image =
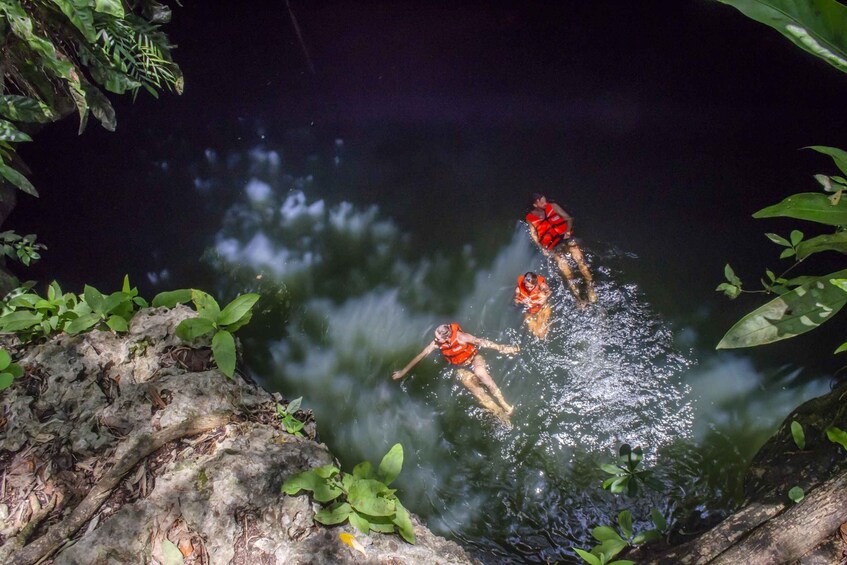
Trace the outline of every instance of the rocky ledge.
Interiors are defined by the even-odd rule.
[[[282,430],[276,412],[277,397],[239,378],[229,379],[212,367],[208,346],[188,348],[174,334],[177,323],[196,314],[182,306],[172,309],[145,309],[135,316],[126,335],[97,331],[75,336],[61,335],[41,344],[24,347],[9,345],[26,374],[0,395],[0,472],[3,478],[0,487],[0,563],[112,564],[117,563],[205,564],[408,563],[454,564],[475,563],[459,546],[433,534],[413,515],[416,545],[408,544],[396,535],[362,534],[348,525],[328,527],[313,521],[316,506],[307,495],[287,496],[279,488],[291,475],[335,461],[326,446],[315,441],[315,426],[310,413],[301,412],[296,415],[307,422],[305,437],[296,437]],[[354,550],[339,537],[343,532],[353,534],[364,550]]]

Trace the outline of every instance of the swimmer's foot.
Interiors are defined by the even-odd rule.
[[[591,286],[590,282],[587,288],[587,297],[589,302],[592,303],[596,303],[597,301],[597,295],[592,284]]]
[[[514,411],[515,407],[512,405],[505,404],[505,413],[507,416],[511,416],[511,415]]]

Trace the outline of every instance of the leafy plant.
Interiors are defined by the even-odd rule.
[[[315,514],[315,520],[326,525],[340,524],[346,521],[366,535],[371,530],[383,533],[392,533],[396,530],[408,543],[415,544],[415,537],[409,513],[395,495],[395,490],[388,487],[399,474],[402,468],[403,456],[403,446],[398,443],[393,446],[383,458],[375,473],[370,462],[363,462],[355,466],[352,474],[343,473],[333,465],[327,465],[297,474],[285,481],[281,488],[284,493],[294,495],[303,490],[312,492],[314,500],[326,505]]]
[[[834,443],[841,445],[847,451],[847,432],[833,426],[834,427],[829,427],[826,431],[827,438]]]
[[[804,490],[798,486],[794,486],[788,491],[788,496],[793,502],[798,503],[804,499],[805,495]]]
[[[298,437],[303,437],[303,434],[300,432],[306,424],[298,419],[293,415],[299,408],[303,397],[298,398],[293,400],[286,406],[280,404],[276,404],[277,413],[286,432],[294,435]]]
[[[806,445],[805,440],[805,435],[804,430],[801,424],[795,420],[793,420],[790,427],[792,436],[795,443],[800,450],[804,450]]]
[[[161,293],[153,299],[153,306],[174,307],[177,303],[194,302],[199,317],[184,320],[176,327],[176,335],[185,341],[192,341],[203,336],[212,334],[212,354],[219,368],[227,377],[232,378],[234,374],[236,361],[236,351],[233,333],[248,323],[252,317],[252,309],[260,295],[251,293],[239,296],[222,309],[214,298],[205,292],[194,289],[183,289]]]
[[[116,0],[78,1],[74,0],[0,0],[0,45],[4,54],[3,67],[4,80],[0,88],[0,177],[25,192],[37,196],[35,188],[21,171],[14,144],[33,140],[26,132],[27,124],[53,122],[77,110],[80,122],[79,132],[84,131],[90,113],[109,131],[116,128],[115,112],[108,99],[95,83],[114,93],[135,92],[142,87],[154,94],[162,87],[182,92],[182,75],[170,55],[171,47],[157,26],[170,20],[170,10],[158,2],[123,2]]]
[[[33,285],[27,285],[12,292],[5,298],[0,319],[0,333],[15,333],[25,341],[38,337],[46,337],[61,331],[74,334],[96,328],[101,329],[107,328],[116,332],[128,331],[128,323],[139,308],[147,306],[146,300],[138,296],[137,288],[130,286],[128,276],[124,276],[122,290],[106,296],[90,285],[85,286],[83,294],[63,293],[59,284],[55,281],[49,285],[45,298],[30,290]]]
[[[592,530],[592,537],[600,543],[588,551],[578,548],[573,548],[576,553],[587,563],[591,565],[633,565],[634,561],[624,560],[610,561],[624,549],[630,546],[637,546],[659,538],[667,528],[667,524],[664,518],[657,509],[652,509],[651,518],[655,528],[638,533],[634,535],[633,528],[633,518],[631,512],[626,510],[619,513],[617,518],[618,530],[611,526],[598,526]]]
[[[629,444],[622,444],[619,450],[619,464],[601,464],[600,469],[613,476],[603,481],[602,487],[616,494],[622,493],[625,489],[628,495],[633,496],[637,494],[639,482],[655,489],[661,489],[661,485],[652,478],[649,470],[638,470],[639,465],[643,458],[642,448],[638,446],[633,449]]]
[[[776,293],[777,297],[746,315],[731,328],[717,345],[717,349],[757,346],[797,336],[813,329],[830,319],[847,304],[847,269],[820,276],[802,276],[786,279],[788,272],[816,253],[831,251],[847,254],[847,199],[842,199],[842,193],[847,187],[845,176],[819,174],[814,177],[822,187],[824,192],[795,194],[772,206],[767,207],[755,213],[754,218],[788,217],[832,227],[835,231],[806,239],[801,231],[793,230],[788,239],[772,233],[765,234],[771,241],[784,248],[779,256],[784,259],[793,259],[793,263],[779,276],[766,269],[766,278],[762,279],[762,290],[752,292]],[[728,282],[720,284],[717,289],[733,299],[745,291],[731,267],[727,265],[724,272]],[[847,176],[847,152],[827,146],[811,146],[810,149],[829,156],[843,174]],[[847,350],[847,341],[836,352]]]
[[[11,259],[19,261],[27,267],[34,261],[40,259],[40,251],[46,249],[46,246],[40,243],[36,243],[37,236],[33,234],[22,236],[12,231],[0,232],[0,254]]]
[[[3,349],[0,349],[0,391],[10,387],[15,379],[23,375],[23,369],[16,363],[12,362],[11,357],[8,352]]]

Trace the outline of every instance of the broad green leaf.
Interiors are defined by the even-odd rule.
[[[801,424],[795,420],[793,420],[790,426],[792,436],[795,443],[800,450],[805,450],[805,437],[804,430]]]
[[[152,307],[163,307],[172,308],[177,304],[190,302],[192,295],[192,289],[179,289],[181,290],[168,291],[157,294],[152,301]]]
[[[364,534],[368,534],[370,529],[370,525],[369,521],[354,510],[350,513],[348,517],[350,524]]]
[[[7,374],[11,374],[13,378],[18,378],[22,376],[24,372],[22,367],[16,363],[11,363],[5,371]]]
[[[213,356],[220,370],[228,377],[232,378],[234,374],[236,361],[236,351],[234,339],[231,333],[225,330],[220,330],[214,336],[212,342],[212,348]]]
[[[395,510],[395,503],[379,495],[386,493],[388,487],[379,481],[368,479],[357,479],[351,486],[348,493],[348,501],[354,509],[362,513],[375,516],[390,516],[394,514]]]
[[[599,551],[609,559],[615,556],[628,546],[628,543],[619,537],[618,539],[607,539],[602,542],[599,547]]]
[[[791,245],[795,247],[803,240],[804,235],[801,231],[797,230],[792,230],[791,234],[790,232]]]
[[[16,128],[11,122],[1,119],[0,120],[0,141],[17,142],[23,142],[32,141],[30,136]]]
[[[826,432],[827,438],[831,441],[838,444],[847,449],[847,432],[846,432],[834,426],[827,429]]]
[[[847,342],[845,342],[841,344],[833,353],[836,354],[843,352],[847,350]]]
[[[73,67],[71,63],[58,58],[54,45],[49,41],[34,33],[33,23],[28,14],[23,8],[18,0],[4,0],[0,5],[0,10],[4,13],[14,35],[23,40],[40,58],[40,63],[58,76],[72,83],[71,71]]]
[[[302,396],[289,402],[286,408],[286,411],[291,414],[299,410],[302,400]]]
[[[834,234],[816,236],[800,243],[796,249],[798,261],[804,259],[812,254],[824,251],[836,251],[847,255],[847,231],[842,231]]]
[[[615,465],[609,464],[600,464],[600,468],[605,472],[612,475],[619,475],[625,471],[619,467]]]
[[[176,327],[175,334],[184,341],[191,341],[200,336],[206,335],[214,329],[211,321],[203,318],[190,318],[183,321]]]
[[[341,495],[342,490],[330,484],[313,470],[309,470],[295,475],[284,482],[281,488],[284,493],[291,495],[297,494],[301,490],[305,490],[312,491],[314,499],[319,502],[329,502]]]
[[[102,127],[108,131],[115,131],[116,127],[116,116],[115,111],[108,98],[96,87],[84,81],[83,86],[86,102],[92,113],[100,123]]]
[[[416,542],[413,525],[408,510],[403,506],[399,500],[395,500],[395,515],[393,520],[401,536],[406,541],[411,544],[415,544]]]
[[[258,294],[249,293],[238,297],[228,304],[220,313],[218,320],[219,326],[225,326],[239,322],[243,316],[247,314],[253,307],[260,297]]]
[[[379,466],[378,471],[379,475],[386,485],[390,485],[401,472],[403,460],[403,448],[401,444],[397,442],[383,458]]]
[[[572,548],[584,561],[590,565],[601,565],[601,561],[600,558],[582,549],[576,548]]]
[[[792,248],[787,248],[781,252],[779,258],[782,259],[790,258],[796,254],[795,250]]]
[[[824,193],[799,193],[790,196],[779,203],[765,208],[753,214],[753,218],[789,217],[834,226],[847,225],[847,201],[841,201],[837,205],[833,205]]]
[[[120,316],[116,315],[112,315],[106,320],[106,324],[109,328],[115,332],[128,332],[128,324],[126,320]]]
[[[632,536],[632,532],[633,518],[631,512],[627,510],[621,511],[618,516],[618,523],[620,527],[623,534],[623,539],[628,539]]]
[[[327,479],[331,478],[336,475],[340,472],[338,468],[332,464],[328,464],[320,467],[315,468],[314,471],[320,478]]]
[[[7,367],[11,364],[11,357],[7,351],[0,349],[0,371],[5,371]]]
[[[41,322],[41,317],[36,314],[29,311],[15,311],[0,317],[0,332],[9,333],[16,333],[30,328]]]
[[[632,541],[633,545],[640,545],[647,542],[657,539],[661,537],[660,533],[656,530],[648,530],[638,534],[634,537]]]
[[[836,166],[840,169],[842,173],[847,174],[847,152],[837,148],[825,146],[808,146],[803,149],[811,149],[820,153],[830,156],[833,160]],[[842,28],[842,35],[842,39],[847,43],[847,36],[843,35],[845,33],[847,33],[847,28]],[[842,12],[842,18],[847,17]],[[834,180],[839,180],[837,176]]]
[[[630,560],[616,560],[614,561],[607,564],[608,565],[635,565],[635,562]]]
[[[667,523],[663,515],[655,507],[651,511],[651,519],[653,523],[660,532],[667,529]]]
[[[25,176],[15,169],[1,162],[0,163],[0,175],[19,189],[24,192],[36,197],[38,197],[38,193],[35,188]]]
[[[811,330],[832,318],[847,302],[847,294],[829,280],[847,276],[847,270],[843,270],[806,283],[776,298],[743,317],[731,328],[717,345],[717,349],[724,349],[757,346],[793,337]]]
[[[0,391],[4,390],[10,387],[14,381],[14,379],[12,375],[6,372],[2,372],[0,375]]]
[[[353,476],[356,478],[366,479],[370,479],[374,478],[374,474],[373,470],[372,465],[369,461],[365,461],[356,465],[353,470]]]
[[[805,496],[804,490],[797,485],[789,490],[788,495],[789,498],[796,503],[802,501]]]
[[[24,96],[6,94],[0,97],[0,114],[11,120],[16,121],[43,123],[49,122],[54,119],[54,115],[49,106],[35,99]]]
[[[609,488],[611,493],[617,494],[622,493],[627,487],[630,481],[630,476],[625,476],[617,478],[611,483]]]
[[[773,28],[802,49],[827,62],[843,72],[847,72],[847,8],[834,0],[718,0],[736,8],[748,17]]]
[[[615,530],[609,526],[600,526],[592,529],[591,533],[593,537],[597,540],[601,542],[612,539],[617,540],[622,540],[621,536]]]
[[[101,318],[95,314],[86,314],[81,316],[80,316],[70,322],[66,325],[65,330],[67,333],[73,335],[90,329],[100,322]]]
[[[126,303],[131,312],[131,304],[126,294],[119,292],[115,292],[104,298],[100,306],[96,311],[103,316],[105,316],[117,310],[120,310],[121,303]]]
[[[125,12],[121,0],[94,0],[94,9],[98,12],[108,14],[117,18],[125,18]]]
[[[370,517],[369,515],[368,519],[371,531],[374,531],[387,534],[394,533],[395,526],[393,520],[392,522],[393,517]]]
[[[332,525],[344,522],[348,517],[352,510],[351,506],[347,503],[340,503],[328,508],[323,508],[315,513],[315,520],[326,525]]]
[[[93,311],[101,313],[103,312],[103,305],[105,298],[102,293],[92,286],[86,284],[84,288],[83,298]]]
[[[192,289],[192,299],[197,309],[199,315],[214,322],[218,322],[221,313],[220,308],[216,300],[209,294],[196,289]]]
[[[97,33],[94,24],[94,14],[90,7],[87,6],[88,2],[76,2],[72,0],[53,0],[53,3],[57,5],[74,26],[81,32],[88,43],[95,43]]]

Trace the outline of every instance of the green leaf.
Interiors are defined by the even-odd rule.
[[[796,254],[795,250],[792,248],[787,248],[781,252],[779,258],[782,259],[790,258]]]
[[[368,520],[360,514],[353,510],[348,517],[350,524],[364,534],[368,534],[370,529],[370,524]]]
[[[573,548],[574,551],[587,563],[591,565],[602,565],[600,558],[582,549],[577,548]]]
[[[827,429],[826,432],[827,438],[831,441],[838,444],[847,449],[847,432],[846,432],[834,426]]]
[[[808,282],[776,298],[743,317],[731,328],[717,345],[717,349],[724,349],[757,346],[793,337],[811,330],[832,318],[847,302],[847,292],[841,291],[831,280],[847,276],[847,269]]]
[[[286,411],[291,414],[299,410],[302,400],[302,396],[288,402],[286,409]]]
[[[0,349],[0,371],[5,371],[7,367],[11,364],[11,357],[7,351]]]
[[[65,326],[65,331],[69,334],[73,335],[90,329],[100,322],[101,319],[99,315],[93,314],[85,314],[74,319]]]
[[[128,323],[125,319],[120,316],[116,315],[112,315],[106,320],[106,324],[109,328],[115,332],[128,332]]]
[[[368,520],[372,531],[389,534],[394,533],[395,524],[393,522],[392,518],[386,517],[370,517],[369,515]]]
[[[629,475],[617,478],[611,483],[609,488],[611,493],[617,494],[622,493],[628,486],[631,477]]]
[[[315,474],[324,479],[329,479],[337,475],[340,471],[337,467],[331,464],[328,464],[314,469]]]
[[[615,465],[609,464],[600,464],[600,468],[605,472],[612,475],[619,475],[625,471],[619,467]]]
[[[96,35],[97,33],[94,24],[94,12],[87,6],[87,2],[76,2],[72,0],[53,0],[53,3],[57,5],[74,26],[81,32],[88,43],[94,43],[97,39]]]
[[[212,348],[213,356],[218,367],[226,376],[232,378],[234,374],[236,362],[236,351],[234,339],[232,334],[225,330],[219,330],[214,336],[212,342]]]
[[[282,492],[291,495],[295,495],[301,490],[312,491],[315,500],[319,502],[329,502],[341,495],[342,491],[322,478],[313,470],[309,470],[293,476],[283,483],[281,488]]]
[[[221,311],[217,301],[210,295],[202,291],[196,289],[192,289],[192,299],[200,316],[216,323],[219,320]]]
[[[1,162],[0,163],[0,175],[12,184],[22,191],[33,196],[38,197],[38,193],[35,188],[25,176],[15,169]]]
[[[837,148],[825,146],[808,146],[803,149],[811,149],[820,153],[830,156],[833,160],[836,166],[847,176],[847,152]],[[847,33],[847,29],[842,28],[842,39],[846,41],[844,33]],[[842,22],[844,22],[845,14],[846,11],[842,11]]]
[[[723,292],[728,298],[733,299],[737,298],[741,294],[741,289],[737,286],[726,283],[722,283],[714,290]]]
[[[790,232],[791,245],[795,247],[803,240],[804,234],[798,230],[792,230],[791,234]]]
[[[16,363],[11,363],[5,371],[5,373],[10,374],[14,378],[20,378],[24,372],[22,367]]]
[[[49,106],[35,99],[24,96],[4,94],[0,98],[0,114],[11,120],[16,121],[43,123],[49,122],[53,120],[55,116]]]
[[[791,246],[790,242],[784,238],[774,233],[765,233],[766,237],[776,244],[787,247]]]
[[[834,234],[817,236],[802,242],[796,247],[797,259],[801,260],[815,253],[826,251],[836,251],[840,253],[847,254],[847,231],[842,231]]]
[[[833,0],[718,0],[723,3],[732,5],[748,17],[775,29],[797,46],[832,65],[843,72],[847,72],[847,8]]]
[[[618,516],[618,523],[620,527],[623,534],[623,539],[628,539],[632,536],[632,532],[633,518],[631,512],[627,510],[621,511]]]
[[[120,0],[94,0],[94,9],[98,12],[108,14],[117,18],[124,18],[125,14],[123,6]]]
[[[790,426],[792,436],[795,443],[800,450],[805,450],[805,436],[803,428],[801,424],[795,420],[793,420]]]
[[[249,293],[238,297],[228,304],[220,313],[218,320],[219,326],[225,326],[239,322],[253,307],[260,297],[258,294]]]
[[[353,511],[351,507],[347,502],[336,504],[329,508],[323,508],[315,513],[315,520],[325,525],[333,525],[341,523],[348,519],[348,515]]]
[[[30,328],[41,322],[41,316],[29,311],[16,311],[3,315],[0,319],[0,332],[9,333],[16,333]]]
[[[348,501],[354,509],[362,513],[374,516],[390,516],[394,514],[395,510],[395,503],[379,495],[385,494],[388,489],[382,482],[370,479],[357,479],[351,486],[348,493]]]
[[[805,496],[804,490],[797,485],[789,490],[788,495],[789,498],[796,503],[802,501]]]
[[[738,278],[729,264],[726,264],[724,273],[727,280],[732,285],[740,287],[741,283],[740,279]]]
[[[183,321],[176,327],[175,334],[184,341],[191,341],[200,336],[206,335],[214,329],[212,322],[204,318],[190,318]]]
[[[824,193],[799,193],[790,196],[779,203],[765,208],[753,214],[754,218],[786,217],[815,222],[833,226],[847,225],[847,202],[840,201],[837,205],[833,205]]]
[[[386,485],[390,485],[401,472],[404,454],[402,444],[396,443],[383,458],[379,466],[378,471],[379,475]]]
[[[356,465],[353,470],[353,476],[356,478],[366,479],[370,479],[374,478],[374,474],[373,470],[372,465],[369,461],[365,461]]]
[[[591,533],[593,537],[597,540],[601,542],[608,540],[622,540],[621,536],[610,526],[599,526],[592,529]]]
[[[656,530],[648,530],[638,534],[633,538],[632,543],[634,545],[640,545],[647,542],[652,541],[661,537],[660,533]]]
[[[399,533],[404,540],[411,544],[415,544],[416,540],[414,532],[414,528],[408,510],[403,506],[399,500],[395,500],[395,515],[393,521],[398,528]]]
[[[157,294],[152,301],[152,307],[163,307],[172,308],[177,304],[190,302],[192,295],[192,289],[179,289],[181,290],[168,291]]]
[[[847,350],[847,342],[845,342],[841,344],[833,353],[836,354],[843,352]]]
[[[19,130],[10,122],[0,119],[0,141],[17,142],[25,142],[32,141],[31,137],[25,133]]]
[[[116,127],[116,116],[115,111],[108,98],[96,87],[86,82],[82,84],[85,95],[85,99],[92,113],[100,123],[102,127],[108,131],[115,131]]]
[[[10,387],[13,383],[14,379],[12,375],[6,372],[2,372],[0,375],[0,391],[4,390]]]
[[[635,562],[630,560],[616,560],[614,561],[607,564],[608,565],[635,565]]]
[[[660,532],[667,529],[667,523],[663,515],[655,507],[651,511],[651,519],[653,523]]]
[[[599,551],[609,559],[615,556],[628,546],[628,543],[619,537],[618,539],[608,539],[602,542],[599,547]]]
[[[103,305],[105,298],[102,293],[92,286],[85,284],[83,296],[84,301],[90,306],[93,311],[103,313]]]

